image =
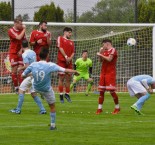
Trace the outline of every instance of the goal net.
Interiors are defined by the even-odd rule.
[[[106,38],[111,39],[113,43],[113,45],[117,50],[119,54],[117,64],[117,92],[127,92],[126,84],[127,80],[131,77],[135,75],[144,74],[153,75],[154,63],[155,61],[153,61],[155,55],[153,49],[155,46],[153,43],[153,35],[155,33],[154,26],[150,24],[113,24],[83,23],[48,23],[48,29],[52,34],[52,45],[50,48],[50,55],[51,61],[56,63],[57,59],[57,54],[58,50],[56,46],[56,40],[59,35],[63,35],[62,32],[65,26],[71,27],[73,30],[73,34],[72,39],[74,39],[76,52],[73,63],[77,58],[81,57],[82,50],[87,49],[89,54],[89,58],[93,59],[93,73],[92,77],[94,81],[92,91],[95,92],[97,91],[101,66],[101,64],[96,54],[99,50],[101,46],[101,41]],[[9,39],[7,33],[8,29],[13,26],[13,22],[0,22],[0,93],[13,93],[13,88],[12,84],[9,64],[8,57]],[[39,23],[35,22],[25,22],[27,28],[26,32],[27,37],[28,39],[32,30],[37,29]],[[88,83],[83,80],[80,80],[74,89],[74,91],[79,92],[84,92]],[[52,86],[55,92],[58,92],[58,77],[57,73],[52,73]],[[135,47],[129,47],[126,43],[128,38],[136,38],[137,44]]]

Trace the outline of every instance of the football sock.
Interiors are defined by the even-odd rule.
[[[63,86],[59,86],[59,92],[62,93],[63,91]]]
[[[104,101],[104,92],[102,91],[100,91],[100,95],[98,99],[98,109],[102,109],[102,105]]]
[[[11,75],[14,86],[14,87],[18,87],[18,83],[17,74],[12,73]]]
[[[18,78],[18,83],[20,86],[21,82],[22,84],[23,78],[21,77],[22,73],[21,71],[20,74],[19,72],[17,76]]]
[[[68,95],[70,91],[70,87],[66,87],[66,92]]]
[[[16,109],[19,110],[21,110],[24,99],[24,94],[19,94],[18,99],[18,104]]]
[[[138,101],[133,105],[136,105],[139,111],[141,109],[144,103],[148,98],[149,100],[150,94],[148,92],[147,94],[139,98]]]
[[[56,116],[56,112],[50,112],[51,122],[51,126],[55,127]]]
[[[90,91],[93,84],[93,82],[89,82],[91,83],[88,83],[88,86],[86,92],[89,93],[89,91]]]
[[[37,95],[36,97],[35,95],[34,100],[40,109],[41,111],[45,110],[45,109],[39,97]]]
[[[111,96],[112,95],[115,105],[119,104],[118,97],[116,93],[117,92],[111,91],[110,92]]]

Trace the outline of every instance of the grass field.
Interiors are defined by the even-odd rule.
[[[56,122],[57,130],[51,131],[50,132],[48,124],[50,123],[49,110],[48,106],[44,100],[43,103],[47,109],[48,113],[44,115],[39,115],[39,110],[38,108],[30,96],[31,95],[25,95],[25,100],[22,111],[20,115],[10,113],[9,110],[15,108],[17,101],[18,96],[14,95],[0,95],[0,145],[155,145],[155,97],[153,96],[148,100],[144,106],[142,112],[146,115],[142,116],[139,116],[132,111],[130,107],[136,100],[136,98],[130,98],[128,94],[122,93],[119,94],[121,109],[121,113],[117,115],[113,115],[109,112],[112,112],[114,108],[114,104],[112,99],[107,92],[104,105],[104,112],[100,115],[94,115],[97,107],[98,94],[91,94],[90,96],[86,96],[80,93],[81,94],[71,94],[73,103],[64,102],[66,103],[60,105],[58,95],[56,95],[56,99],[57,117]]]

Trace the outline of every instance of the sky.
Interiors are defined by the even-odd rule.
[[[40,6],[47,4],[51,4],[49,3],[54,2],[56,6],[60,5],[60,8],[64,10],[64,11],[66,15],[68,10],[71,11],[73,10],[73,7],[74,3],[73,5],[74,0],[14,0],[15,2],[15,16],[19,15],[20,14],[22,15],[27,13],[32,21],[34,15],[34,11],[35,12],[39,10]],[[98,0],[77,0],[77,14],[79,15],[86,11],[91,10],[91,8],[95,5]],[[0,2],[2,1],[6,1],[6,2],[10,1],[11,3],[11,0],[0,0]]]

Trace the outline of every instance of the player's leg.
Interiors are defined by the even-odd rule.
[[[58,85],[60,96],[60,102],[63,103],[64,103],[63,92],[63,85],[65,77],[65,75],[63,74],[59,74],[59,78]]]
[[[51,121],[50,126],[50,130],[55,130],[56,128],[56,117],[55,102],[55,95],[53,90],[51,89],[49,92],[45,93],[41,93],[44,97],[49,105],[50,109],[50,121],[51,119],[50,123]]]
[[[66,88],[65,93],[65,97],[67,100],[67,101],[71,103],[70,94],[69,96],[70,90],[70,86],[71,78],[71,74],[65,74],[65,86]]]
[[[98,99],[98,108],[96,112],[97,115],[101,113],[102,113],[102,108],[104,100],[105,86],[105,80],[104,82],[105,78],[104,80],[105,76],[104,75],[100,75],[99,85],[98,90],[99,88],[100,95]]]
[[[118,114],[120,111],[119,101],[118,96],[115,91],[116,90],[111,90],[110,93],[114,101],[115,107],[114,112],[113,110],[112,114]]]
[[[77,76],[74,75],[73,80],[73,81],[70,86],[70,90],[71,92],[73,88],[76,84],[81,78],[81,75]]]
[[[93,79],[91,78],[89,78],[89,74],[86,74],[84,78],[85,79],[87,80],[88,84],[86,91],[86,95],[87,97],[92,87],[93,83]]]
[[[144,103],[150,96],[150,94],[148,94],[146,90],[141,83],[138,82],[133,80],[129,80],[127,83],[127,87],[130,94],[130,96],[136,96],[138,99],[138,101],[134,103],[131,107],[131,109],[133,109],[138,115],[142,115],[143,113],[140,111]]]
[[[18,95],[18,86],[19,88],[18,83],[17,69],[18,67],[18,59],[16,55],[17,54],[11,54],[10,53],[9,58],[11,65],[11,74],[12,80],[15,90],[15,91]]]
[[[23,71],[19,71],[18,74],[18,84],[20,85],[21,84],[23,80],[22,76],[21,76]],[[19,57],[18,58],[18,68],[23,66],[24,64],[23,65],[23,60],[21,56]]]

